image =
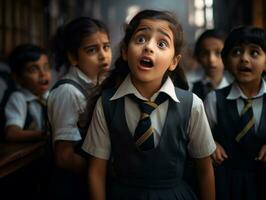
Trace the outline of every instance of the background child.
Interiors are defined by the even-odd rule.
[[[31,44],[22,44],[24,45],[17,46],[11,53],[8,59],[11,71],[20,87],[18,90],[11,94],[5,106],[6,134],[6,140],[11,141],[28,141],[42,139],[46,138],[47,134],[44,121],[45,115],[45,107],[44,103],[48,93],[49,85],[51,78],[50,66],[49,65],[48,58],[45,51],[39,47]]]
[[[86,198],[87,192],[84,190],[85,186],[85,178],[84,174],[87,168],[86,159],[78,153],[79,143],[86,134],[88,123],[87,103],[90,102],[89,96],[92,91],[99,83],[110,67],[112,54],[111,54],[109,34],[106,26],[98,20],[87,17],[82,17],[72,21],[59,29],[54,41],[54,54],[56,69],[60,70],[64,66],[66,69],[67,73],[62,79],[66,81],[57,83],[51,92],[48,101],[48,115],[51,126],[54,146],[54,153],[55,163],[57,167],[56,178],[55,182],[59,184],[55,186],[54,193],[56,197],[64,199],[81,199]]]
[[[229,86],[225,88],[209,94],[206,99],[205,104],[207,115],[218,147],[213,155],[213,158],[217,165],[215,174],[216,182],[217,200],[260,200],[265,199],[265,187],[266,173],[264,164],[266,161],[266,130],[265,123],[266,103],[265,99],[266,87],[265,82],[262,78],[262,74],[266,68],[266,34],[264,30],[256,27],[240,27],[235,29],[229,34],[222,52],[223,61],[234,77],[235,81]],[[249,127],[242,123],[242,119],[249,117]],[[247,99],[251,100],[247,107],[245,104]],[[245,127],[244,131],[241,129]]]
[[[221,56],[221,52],[224,45],[224,40],[225,36],[221,31],[214,29],[210,29],[203,32],[198,39],[195,45],[194,54],[199,63],[203,68],[205,72],[205,76],[203,76],[201,80],[194,83],[192,87],[192,92],[198,95],[203,100],[209,92],[213,89],[218,89],[229,85],[230,81],[229,77],[224,76],[224,67]]]
[[[180,53],[183,40],[182,28],[171,13],[152,10],[144,10],[137,14],[127,26],[125,36],[122,42],[122,54],[116,62],[116,67],[104,84],[108,89],[104,90],[101,97],[97,103],[91,123],[82,148],[92,156],[89,167],[89,185],[92,199],[125,199],[130,200],[143,199],[196,199],[194,194],[182,179],[187,148],[191,156],[195,158],[197,165],[202,199],[214,199],[214,182],[213,171],[209,155],[214,151],[215,147],[201,100],[191,93],[181,89],[175,88],[174,84],[186,89],[184,75],[177,66],[181,57]],[[155,109],[150,116],[142,119],[153,126],[138,140],[137,135],[137,126],[140,116],[140,108],[132,98],[145,103],[145,105],[151,105],[155,107],[161,95],[168,98]],[[106,171],[108,160],[112,161],[110,171]],[[110,178],[106,188],[106,175]],[[151,146],[146,146],[148,142]]]

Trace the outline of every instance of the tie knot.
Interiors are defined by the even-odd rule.
[[[250,97],[249,99],[244,99],[245,104],[252,104],[252,100],[253,101]]]
[[[149,101],[140,99],[133,94],[129,95],[130,98],[137,103],[142,113],[145,113],[149,115],[162,103],[166,100],[167,100],[168,96],[164,93],[160,93],[155,100],[156,101]]]
[[[246,113],[249,109],[252,109],[252,99],[243,99],[244,103],[244,109],[243,107],[242,111],[240,115],[242,115]]]
[[[41,98],[38,98],[37,100],[38,104],[39,102],[41,106],[46,106],[46,104],[47,104],[45,99]]]

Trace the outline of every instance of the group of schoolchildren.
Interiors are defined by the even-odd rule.
[[[55,85],[50,88],[51,70],[47,53],[38,46],[27,44],[16,47],[10,55],[8,61],[13,76],[17,84],[16,90],[10,94],[5,105],[5,141],[32,141],[52,139],[53,164],[49,191],[54,199],[131,200],[261,200],[266,198],[264,191],[266,176],[266,128],[264,121],[266,117],[266,86],[262,75],[266,69],[266,32],[261,28],[246,26],[235,28],[226,37],[217,30],[207,30],[198,39],[195,46],[195,57],[205,72],[205,76],[189,88],[182,68],[179,64],[184,41],[182,28],[174,15],[169,12],[153,10],[142,10],[126,26],[124,36],[120,45],[120,54],[111,68],[112,58],[109,33],[106,27],[101,21],[87,17],[78,18],[59,28],[53,40],[52,55],[56,70],[66,72]],[[249,106],[253,111],[253,122],[247,129],[254,128],[255,132],[242,134],[239,138],[241,112],[245,106],[245,99],[252,100]],[[184,177],[189,157],[193,160],[194,178],[197,183],[195,187],[191,187]],[[151,127],[139,138],[134,137],[139,125],[139,118]],[[156,107],[152,112],[143,114],[140,101]],[[157,105],[157,100],[163,93],[166,98]],[[230,72],[233,79],[224,75],[224,68]]]

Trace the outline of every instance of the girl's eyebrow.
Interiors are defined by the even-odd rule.
[[[93,48],[99,46],[98,42],[97,44],[90,44],[83,47],[81,47],[85,50],[89,48]],[[110,45],[110,42],[104,42],[103,45]]]
[[[156,30],[167,37],[171,40],[171,38],[169,34],[167,32],[160,28],[157,28]],[[137,29],[135,33],[135,34],[141,31],[148,31],[146,30],[150,31],[153,29],[149,27],[143,27],[138,29]]]

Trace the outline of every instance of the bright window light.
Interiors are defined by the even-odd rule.
[[[127,11],[126,20],[125,18],[126,23],[129,23],[132,18],[140,11],[140,7],[137,5],[132,5],[128,7]]]
[[[204,1],[202,0],[195,0],[194,3],[195,8],[198,9],[203,9],[204,5]]]

